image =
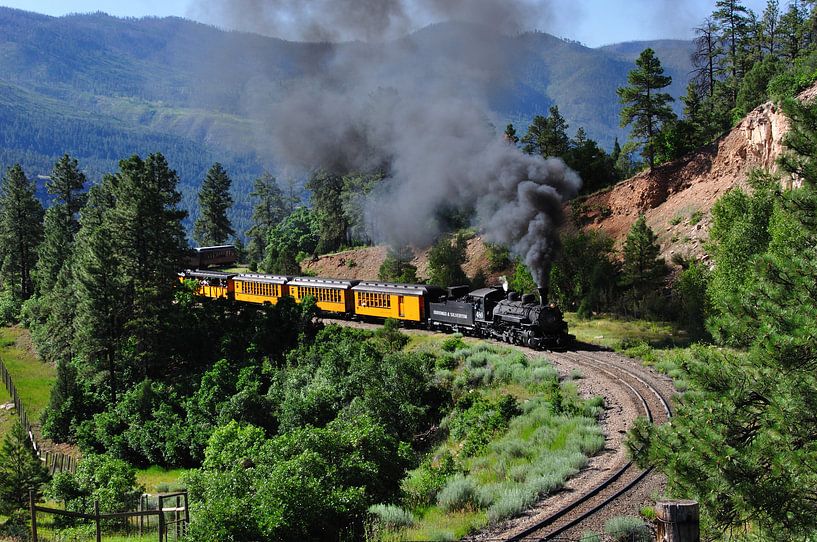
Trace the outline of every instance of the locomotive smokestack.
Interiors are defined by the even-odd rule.
[[[548,289],[547,287],[538,287],[537,290],[539,294],[540,298],[540,305],[545,306],[543,305],[547,305]]]

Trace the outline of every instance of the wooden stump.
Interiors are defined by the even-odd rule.
[[[657,520],[657,542],[700,542],[699,505],[696,501],[684,500],[677,501],[657,501],[655,508]]]

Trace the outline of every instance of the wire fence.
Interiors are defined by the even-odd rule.
[[[27,434],[35,452],[49,472],[51,474],[64,471],[72,473],[76,471],[77,463],[77,459],[72,456],[61,452],[44,450],[41,445],[37,440],[35,431],[17,390],[10,373],[3,362],[2,358],[0,358],[0,376],[12,400],[14,407],[22,425]]]

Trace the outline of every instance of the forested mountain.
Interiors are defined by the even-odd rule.
[[[183,206],[191,210],[190,224],[196,217],[195,191],[214,161],[222,162],[234,180],[233,220],[236,231],[243,232],[250,222],[248,196],[254,178],[266,168],[276,172],[277,165],[264,144],[258,106],[279,99],[283,88],[298,84],[304,59],[315,58],[318,64],[331,45],[295,43],[246,33],[230,32],[178,18],[119,19],[100,13],[57,18],[0,7],[0,166],[20,162],[30,177],[47,174],[58,157],[68,151],[94,181],[115,168],[116,161],[134,153],[163,152],[180,176]],[[625,82],[635,52],[652,45],[675,82],[669,92],[678,97],[688,81],[690,42],[670,41],[628,44],[592,49],[542,33],[528,33],[507,39],[518,54],[518,62],[511,67],[513,76],[498,87],[490,102],[495,114],[524,130],[534,115],[544,114],[556,103],[573,131],[581,127],[608,150],[616,136],[623,139],[624,131],[619,128],[619,104],[614,90]],[[443,55],[455,50],[456,24],[448,23],[428,27],[409,37]],[[365,44],[352,43],[336,47],[371,47]]]

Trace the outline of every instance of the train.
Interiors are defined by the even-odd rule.
[[[195,280],[197,295],[213,299],[231,299],[239,302],[275,305],[286,295],[299,304],[306,297],[313,297],[320,313],[329,317],[379,322],[394,318],[407,326],[497,340],[538,349],[562,349],[568,347],[576,338],[568,332],[568,326],[560,309],[554,304],[546,304],[547,292],[541,288],[539,303],[532,294],[521,296],[502,287],[490,287],[471,290],[467,285],[444,288],[431,285],[309,277],[298,277],[252,273],[234,273],[205,269],[187,269],[179,274],[179,280]]]

